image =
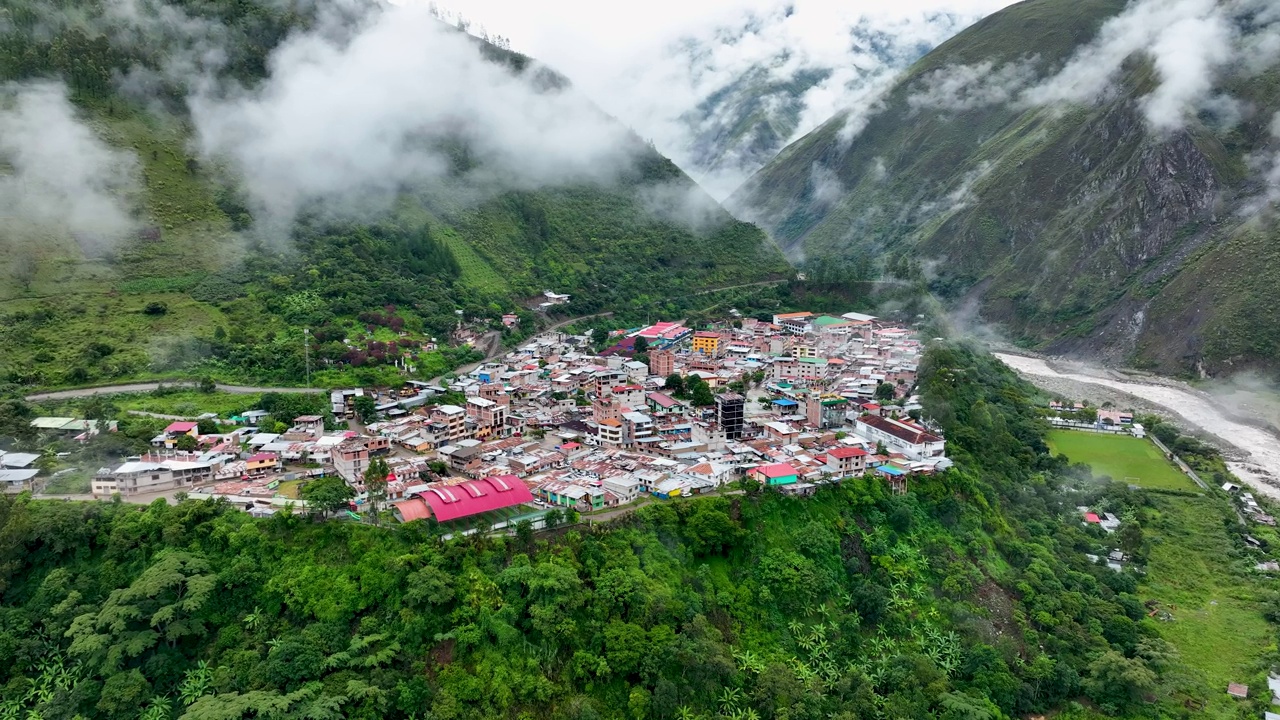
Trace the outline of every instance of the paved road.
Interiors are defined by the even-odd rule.
[[[33,394],[25,397],[27,401],[51,400],[90,397],[94,395],[150,392],[162,386],[167,387],[195,387],[197,383],[190,381],[180,382],[163,382],[126,384],[73,389]],[[319,388],[273,387],[259,387],[216,384],[217,390],[235,394],[251,394],[273,392],[306,393],[322,393],[327,391]]]

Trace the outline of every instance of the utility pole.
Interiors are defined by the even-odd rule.
[[[310,371],[309,348],[309,329],[304,327],[304,353],[306,369],[306,382],[308,390],[311,386],[310,381]]]

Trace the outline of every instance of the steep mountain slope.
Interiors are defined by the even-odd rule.
[[[292,7],[211,1],[176,5],[140,0],[50,4],[21,0],[0,15],[0,127],[14,142],[0,141],[0,212],[9,221],[0,237],[0,257],[9,269],[0,292],[0,381],[48,385],[197,371],[230,378],[301,382],[303,370],[302,329],[313,330],[312,361],[333,368],[395,360],[342,342],[369,333],[390,316],[415,339],[448,334],[459,320],[486,322],[517,309],[533,328],[525,308],[546,288],[574,295],[567,313],[636,308],[700,290],[785,276],[787,263],[756,227],[734,220],[672,163],[577,95],[564,78],[525,57],[439,27],[397,8],[323,3]],[[419,72],[393,76],[396,64]],[[439,357],[420,363],[438,371]],[[326,85],[308,84],[319,71]],[[384,56],[389,68],[367,64]]]
[[[880,257],[888,273],[922,276],[938,294],[997,323],[1024,344],[1176,372],[1220,372],[1249,365],[1275,368],[1280,349],[1280,314],[1269,311],[1267,289],[1280,275],[1280,236],[1267,218],[1267,174],[1274,175],[1273,113],[1280,108],[1280,69],[1266,52],[1227,52],[1206,75],[1217,84],[1185,113],[1161,113],[1176,71],[1160,55],[1160,17],[1145,17],[1179,4],[1152,2],[1029,0],[989,17],[924,57],[893,87],[861,133],[839,116],[788,148],[733,196],[729,206],[766,227],[793,258]],[[1275,15],[1265,4],[1240,2],[1211,7],[1185,27],[1223,26],[1234,42],[1278,39]],[[1110,82],[1091,94],[1078,93],[1079,87],[1108,72],[1114,62]],[[1126,47],[1123,29],[1144,29],[1153,35]]]

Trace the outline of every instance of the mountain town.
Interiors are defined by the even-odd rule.
[[[512,518],[529,519],[537,528],[550,507],[586,513],[633,505],[640,497],[666,499],[735,489],[743,479],[793,494],[811,494],[817,486],[872,472],[896,493],[906,492],[912,476],[950,468],[939,432],[923,425],[914,389],[922,344],[911,329],[856,312],[836,316],[793,311],[765,320],[734,318],[699,331],[672,321],[611,333],[598,353],[590,336],[553,333],[538,336],[436,388],[414,380],[399,388],[334,389],[330,394],[332,421],[320,415],[298,416],[284,433],[263,432],[254,423],[268,413],[256,409],[214,421],[232,431],[202,434],[198,421],[174,421],[151,441],[154,450],[98,471],[91,480],[93,497],[120,496],[140,502],[179,491],[190,499],[223,499],[258,516],[308,506],[293,490],[302,482],[332,475],[351,487],[350,516],[390,511],[400,522],[429,518],[466,530],[514,528]],[[376,492],[369,485],[371,461],[380,458],[386,464]],[[352,419],[354,428],[325,429],[335,420]],[[50,418],[36,418],[33,426],[49,426]]]

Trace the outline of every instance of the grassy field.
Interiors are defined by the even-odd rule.
[[[127,410],[135,410],[194,418],[206,413],[217,413],[219,417],[226,418],[233,414],[256,408],[261,399],[261,394],[236,394],[223,392],[203,393],[196,389],[162,394],[145,393],[116,396],[115,401],[120,408]]]
[[[1250,574],[1245,563],[1233,560],[1232,542],[1224,527],[1236,519],[1224,500],[1211,497],[1202,498],[1154,496],[1159,515],[1143,529],[1152,543],[1146,577],[1139,590],[1140,598],[1157,600],[1165,607],[1177,606],[1172,612],[1174,620],[1157,624],[1162,637],[1177,647],[1184,660],[1204,674],[1212,699],[1204,714],[1208,717],[1236,717],[1238,703],[1224,694],[1227,682],[1242,682],[1266,692],[1261,664],[1263,656],[1275,650],[1275,638],[1261,612],[1260,601],[1264,590],[1259,580]]]
[[[1193,481],[1169,462],[1152,442],[1126,435],[1113,435],[1067,430],[1057,430],[1049,433],[1047,440],[1053,454],[1065,454],[1072,461],[1090,464],[1096,476],[1107,475],[1118,481],[1125,481],[1148,489],[1198,490]]]

